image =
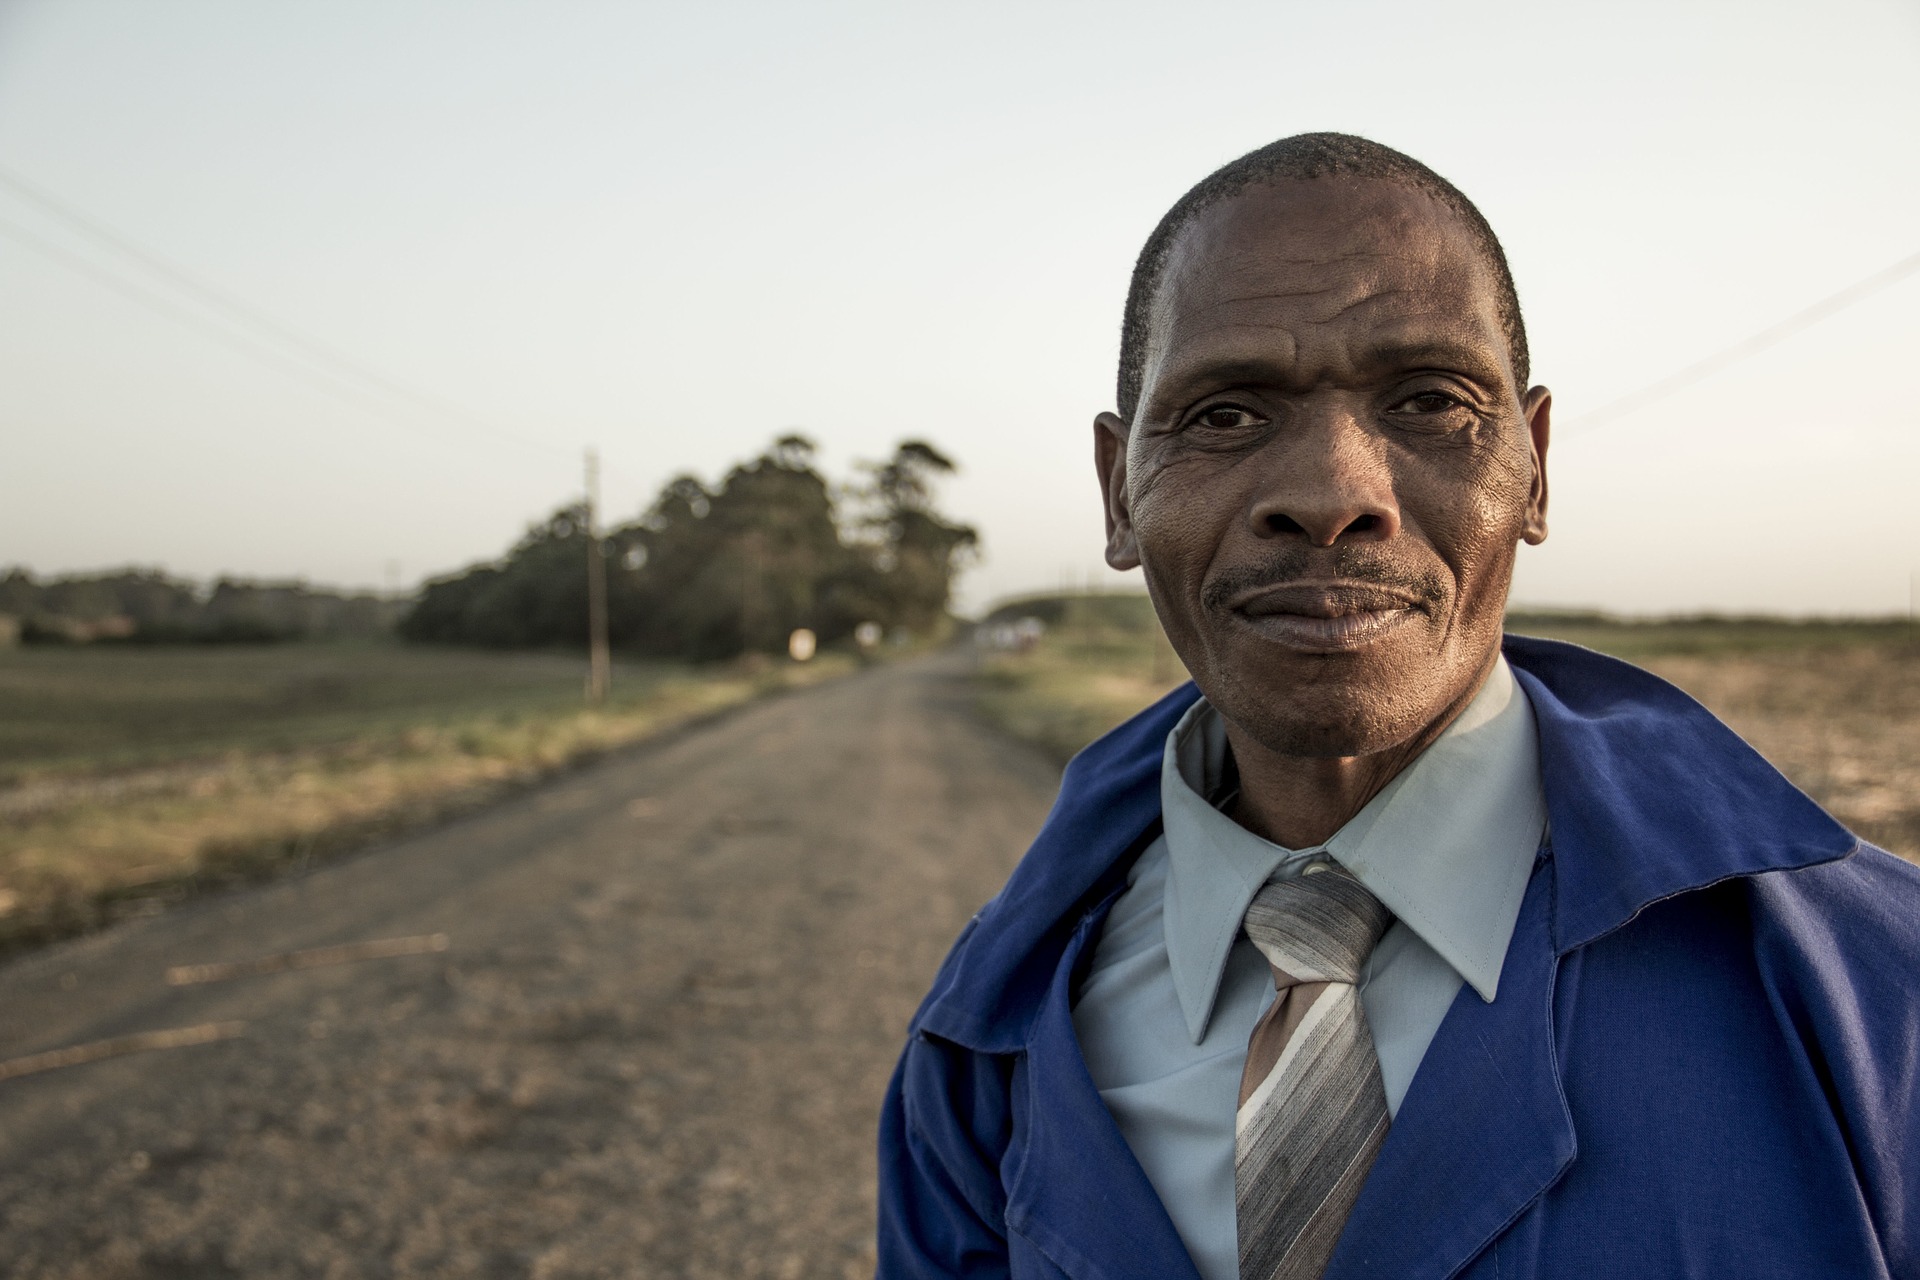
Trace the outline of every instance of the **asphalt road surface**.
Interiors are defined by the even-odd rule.
[[[622,756],[454,824],[258,889],[193,903],[0,966],[0,1060],[139,1032],[243,1021],[240,1036],[0,1079],[0,1273],[10,1277],[833,1277],[871,1274],[874,1117],[907,1020],[952,937],[1002,880],[1042,820],[1057,773],[973,718],[960,654],[893,665],[766,703]],[[170,986],[167,969],[441,932],[447,950]]]

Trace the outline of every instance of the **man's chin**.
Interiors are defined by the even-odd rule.
[[[1272,708],[1249,708],[1246,714],[1236,715],[1222,708],[1223,713],[1271,754],[1301,759],[1347,759],[1374,755],[1401,745],[1418,731],[1418,726],[1400,725],[1380,716],[1363,721],[1330,722],[1310,717],[1272,713]]]

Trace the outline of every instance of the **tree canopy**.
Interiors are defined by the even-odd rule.
[[[934,503],[934,485],[955,466],[930,443],[908,439],[884,462],[862,464],[857,480],[837,489],[817,470],[813,442],[791,433],[775,440],[762,455],[734,467],[713,487],[688,474],[670,480],[638,520],[604,531],[610,639],[616,648],[643,655],[703,660],[785,650],[791,631],[809,627],[824,644],[843,638],[863,621],[924,633],[945,616],[954,577],[977,548],[977,532],[940,515]],[[574,503],[531,528],[503,559],[430,582],[399,631],[410,640],[513,648],[583,644],[587,628],[585,509]]]

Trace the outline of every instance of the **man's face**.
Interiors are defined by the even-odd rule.
[[[1516,386],[1497,306],[1496,282],[1461,219],[1426,194],[1393,183],[1333,178],[1260,185],[1203,213],[1178,236],[1156,302],[1143,385],[1132,426],[1102,414],[1095,433],[1108,514],[1110,564],[1139,565],[1172,644],[1205,694],[1230,722],[1272,751],[1291,756],[1358,756],[1398,746],[1459,709],[1494,661],[1517,542],[1545,538],[1547,393]]]

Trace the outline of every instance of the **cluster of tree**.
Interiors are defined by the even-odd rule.
[[[72,643],[102,641],[134,643],[248,643],[371,636],[389,632],[405,605],[370,594],[349,595],[315,589],[301,582],[254,582],[225,578],[207,586],[149,569],[131,569],[39,579],[18,567],[0,577],[0,630],[27,643]]]
[[[954,465],[929,443],[907,440],[883,463],[863,464],[856,482],[834,487],[817,469],[812,441],[788,434],[760,456],[735,467],[714,487],[686,474],[670,481],[640,519],[602,532],[612,645],[637,654],[693,660],[725,659],[747,652],[783,652],[794,629],[809,628],[825,644],[844,638],[863,622],[924,633],[944,620],[954,576],[977,547],[975,530],[942,517],[934,505],[933,483]],[[398,629],[410,640],[500,647],[579,646],[587,639],[587,533],[584,508],[573,504],[531,529],[503,560],[430,582]]]

